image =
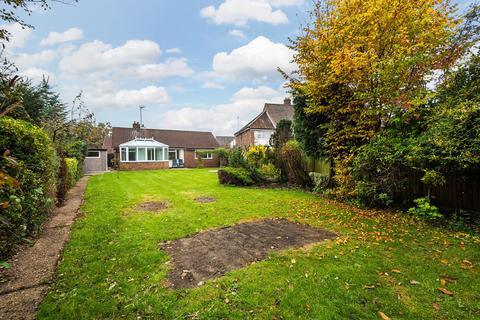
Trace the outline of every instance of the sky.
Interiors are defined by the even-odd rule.
[[[16,25],[2,25],[13,35],[6,47],[5,55],[15,62],[21,74],[37,83],[45,76],[69,106],[80,91],[86,105],[99,122],[108,122],[113,126],[131,126],[134,121],[139,121],[139,106],[143,104],[143,123],[148,128],[212,131],[215,135],[231,135],[260,112],[266,102],[281,103],[288,94],[284,80],[277,67],[288,73],[296,69],[292,61],[293,51],[288,47],[289,39],[299,34],[302,26],[308,23],[311,0],[184,0],[180,1],[162,0],[80,0],[74,5],[52,3],[52,9],[45,11],[34,7],[31,15],[23,18],[35,29],[23,29]],[[473,1],[458,1],[461,9]]]

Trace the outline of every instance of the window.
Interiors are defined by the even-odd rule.
[[[254,136],[255,142],[254,140],[254,145],[269,145],[269,142],[270,138],[274,131],[272,130],[255,130],[254,132]]]
[[[128,161],[136,161],[136,148],[128,148]]]
[[[213,153],[210,151],[196,151],[195,154],[195,159],[198,159],[200,155],[201,160],[202,159],[213,159]]]
[[[145,161],[146,159],[146,149],[144,148],[137,148],[137,161]]]
[[[155,160],[154,156],[155,156],[154,152],[154,148],[147,148],[147,159],[148,161],[152,161]]]
[[[169,150],[168,155],[169,153],[169,160],[177,160],[177,151],[176,149],[174,150]]]
[[[100,151],[87,151],[87,157],[92,157],[99,158],[100,156]]]
[[[126,148],[121,148],[121,161],[123,162],[127,161],[127,152]]]
[[[160,160],[164,160],[163,153],[164,153],[163,150],[165,148],[155,148],[155,160],[159,161]]]

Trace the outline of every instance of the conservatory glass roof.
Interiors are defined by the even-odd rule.
[[[152,138],[134,138],[136,139],[120,144],[119,147],[168,147],[168,145],[162,143],[157,141]]]

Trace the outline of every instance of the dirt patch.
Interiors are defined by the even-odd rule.
[[[78,213],[83,199],[83,195],[89,178],[84,176],[68,193],[65,205],[56,209],[52,216],[43,226],[43,231],[35,242],[33,246],[26,246],[8,261],[13,266],[9,270],[0,270],[6,281],[0,284],[0,319],[34,319],[36,310],[40,304],[52,279],[65,244],[69,240],[70,229]]]
[[[295,248],[336,237],[335,233],[282,219],[268,219],[243,223],[228,227],[202,232],[190,237],[161,244],[160,249],[165,250],[172,257],[174,266],[167,277],[172,287],[177,288],[192,287],[196,286],[203,280],[218,277],[229,271],[243,267],[255,261],[264,259],[270,251],[276,251],[286,248]]]
[[[169,207],[169,203],[166,201],[148,201],[138,204],[135,208],[135,210],[141,211],[158,212],[165,210]]]
[[[203,203],[211,203],[216,201],[216,199],[211,197],[198,197],[194,199],[196,202]]]

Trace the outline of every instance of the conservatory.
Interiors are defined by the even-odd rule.
[[[154,169],[165,169],[169,167],[168,145],[162,143],[157,141],[152,138],[134,138],[136,139],[120,144],[119,147],[119,168],[122,170],[131,170]]]

